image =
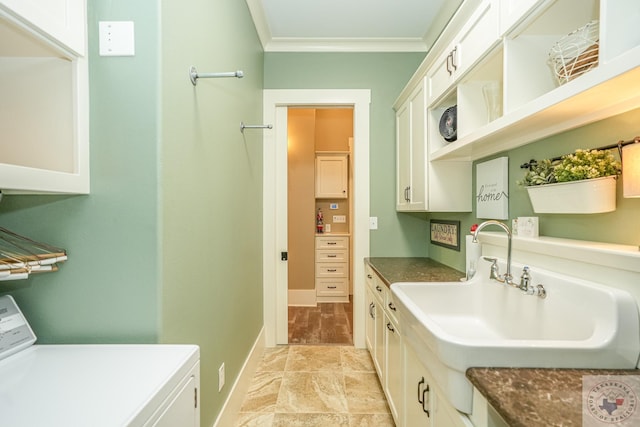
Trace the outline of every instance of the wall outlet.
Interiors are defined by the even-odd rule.
[[[334,215],[333,218],[333,223],[346,223],[346,216],[344,215]]]
[[[222,363],[218,371],[219,379],[218,390],[221,391],[225,383],[225,367],[224,363]]]

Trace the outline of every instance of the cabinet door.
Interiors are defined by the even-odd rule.
[[[382,383],[385,376],[385,370],[386,366],[385,361],[385,331],[386,329],[384,321],[384,315],[382,302],[377,298],[375,298],[374,314],[375,320],[375,337],[374,344],[373,361]]]
[[[452,46],[444,51],[439,58],[428,72],[427,77],[427,93],[429,105],[437,99],[451,86],[454,80],[453,55],[457,54]]]
[[[68,48],[80,56],[84,56],[86,52],[85,42],[86,26],[86,5],[85,0],[0,0],[0,9],[6,10],[18,20],[36,30],[41,31],[59,43]]]
[[[475,62],[485,55],[493,45],[499,41],[498,15],[499,5],[499,0],[485,0],[474,13],[472,17],[462,29],[458,35],[455,51],[452,57],[456,76],[456,80],[466,71],[475,64]]]
[[[425,371],[410,345],[404,345],[405,369],[404,396],[405,394],[405,413],[404,417],[405,423],[405,427],[433,427],[433,422],[431,415],[432,411],[431,406],[431,380]]]
[[[385,391],[387,396],[390,409],[397,425],[402,425],[403,407],[402,401],[403,391],[403,370],[402,341],[399,329],[396,323],[385,313],[386,358],[386,368]]]
[[[329,155],[316,155],[316,174],[315,181],[316,189],[315,198],[333,198],[342,199],[348,197],[348,154],[341,154]]]
[[[423,211],[427,209],[426,192],[426,134],[425,130],[426,118],[424,85],[419,85],[414,91],[408,100],[406,106],[400,109],[397,114],[397,138],[396,142],[397,160],[397,195],[396,210],[401,211]]]
[[[533,7],[543,2],[545,0],[501,0],[500,7],[500,35],[504,35],[506,33],[525,16],[526,16]]]
[[[366,297],[365,301],[367,305],[366,309],[365,334],[365,339],[367,350],[368,348],[372,356],[374,351],[375,345],[375,304],[376,306],[375,298],[369,286],[365,286],[366,292]]]
[[[396,174],[397,186],[396,191],[397,195],[396,202],[396,209],[399,211],[408,210],[410,200],[411,182],[411,159],[410,154],[411,146],[411,108],[410,101],[407,101],[398,111],[396,115]]]

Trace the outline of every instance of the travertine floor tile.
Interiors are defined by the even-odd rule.
[[[275,348],[266,348],[263,357],[260,364],[257,369],[258,372],[271,371],[284,371],[286,365],[287,359],[289,352],[289,346],[279,346]]]
[[[357,414],[355,415],[349,415],[349,427],[395,427],[395,424],[391,415],[392,414]]]
[[[240,410],[242,412],[274,412],[284,374],[283,372],[257,372],[252,379],[246,398]]]
[[[302,413],[298,414],[282,413],[275,414],[273,426],[276,427],[349,427],[349,416],[345,414],[325,413],[327,414]]]
[[[235,427],[272,427],[274,419],[274,413],[240,413]]]
[[[339,373],[327,372],[285,372],[276,406],[276,413],[347,413],[347,408],[343,375]]]
[[[341,351],[339,346],[317,346],[311,345],[309,346],[291,346],[288,359],[287,360],[286,371],[324,371],[339,372],[341,369]]]
[[[379,383],[376,373],[354,372],[344,372],[345,386],[349,412],[353,414],[365,414],[388,413],[390,412],[382,389]]]
[[[375,367],[367,349],[357,349],[353,347],[344,346],[340,347],[341,351],[341,359],[342,367],[345,372],[350,371],[375,372]]]

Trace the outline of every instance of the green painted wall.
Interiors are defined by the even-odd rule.
[[[393,105],[397,97],[424,57],[423,53],[265,53],[264,65],[265,69],[264,89],[371,89],[370,126],[370,194],[370,215],[378,217],[379,229],[370,233],[370,256],[426,256],[428,249],[427,240],[415,236],[427,236],[428,222],[424,220],[425,215],[399,214],[395,211],[395,117]]]
[[[240,122],[260,123],[262,115],[263,54],[245,2],[236,0],[194,1],[187,6],[178,0],[88,1],[88,15],[90,72],[91,194],[87,196],[7,196],[0,205],[0,225],[29,236],[68,249],[69,259],[58,272],[2,286],[16,298],[42,343],[193,343],[201,345],[202,426],[211,426],[262,326],[262,202],[262,131],[239,132]],[[98,20],[135,21],[136,51],[135,57],[99,57],[97,38]],[[202,72],[244,70],[246,78],[202,80],[194,88],[188,78],[188,69],[193,64]],[[218,394],[216,369],[224,361],[226,368],[226,387]]]
[[[162,195],[160,204],[161,220],[163,296],[161,342],[196,342],[201,345],[202,426],[211,426],[263,324],[262,293],[262,130],[240,131],[240,123],[259,124],[262,120],[263,53],[245,2],[236,0],[197,0],[187,4],[178,0],[164,0],[162,15],[162,47],[161,169]],[[187,70],[192,64],[202,73],[244,70],[245,78],[200,79],[195,87],[189,82]],[[225,362],[226,384],[222,392],[218,393],[218,367]]]
[[[617,210],[611,213],[580,215],[552,214],[535,214],[531,206],[526,189],[517,185],[516,181],[521,179],[524,172],[519,166],[532,158],[537,159],[550,158],[569,153],[579,148],[588,149],[608,145],[620,140],[628,140],[640,134],[640,108],[596,123],[591,124],[494,156],[474,162],[474,181],[476,164],[496,157],[509,156],[509,221],[519,216],[538,216],[540,221],[539,230],[541,235],[564,238],[631,245],[640,245],[640,199],[626,199],[622,197],[622,184],[617,182]],[[460,253],[430,244],[429,253],[430,257],[464,271],[464,244]],[[429,218],[460,220],[463,234],[468,234],[469,227],[474,223],[481,222],[475,216],[475,201],[473,202],[474,212],[469,214],[428,214]]]

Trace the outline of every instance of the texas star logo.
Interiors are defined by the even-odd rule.
[[[599,383],[591,388],[587,396],[587,403],[590,414],[598,420],[604,423],[614,424],[625,420],[632,416],[636,410],[637,406],[637,396],[631,387],[622,381],[614,380],[608,380]]]

